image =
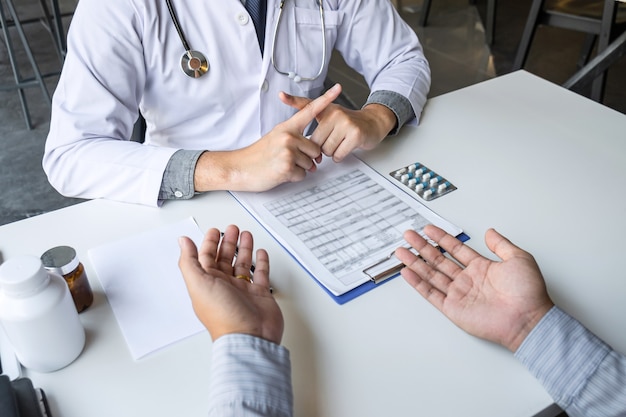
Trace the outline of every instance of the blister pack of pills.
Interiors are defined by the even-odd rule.
[[[435,199],[451,192],[457,189],[451,182],[426,166],[417,162],[390,172],[392,177],[417,194],[421,198],[427,201]]]

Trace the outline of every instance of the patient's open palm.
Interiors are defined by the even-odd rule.
[[[407,266],[402,271],[402,277],[458,326],[473,335],[501,344],[514,351],[540,319],[553,305],[547,293],[543,277],[532,255],[517,247],[493,229],[488,230],[485,237],[488,248],[503,261],[490,261],[442,230],[433,226],[427,226],[424,230],[428,237],[439,244],[456,262],[446,256],[413,231],[407,231],[404,238],[420,253],[421,259],[407,249],[401,248],[396,251],[396,255]]]
[[[180,238],[181,254],[179,263],[192,303],[195,313],[208,330],[214,340],[226,334],[241,333],[260,337],[278,344],[281,340],[284,326],[283,317],[279,307],[270,290],[269,277],[269,258],[266,251],[261,249],[257,251],[257,261],[253,276],[254,282],[249,278],[251,274],[253,243],[252,235],[245,231],[240,234],[236,226],[230,224],[222,237],[217,229],[209,229],[199,251],[189,238]]]

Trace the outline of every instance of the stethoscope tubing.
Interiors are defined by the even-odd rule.
[[[272,48],[271,61],[274,68],[279,74],[286,76],[295,81],[293,82],[308,81],[313,81],[320,77],[323,72],[325,65],[327,51],[326,48],[326,37],[323,1],[319,0],[318,1],[320,16],[321,28],[322,54],[321,64],[317,74],[311,77],[303,77],[293,72],[282,71],[277,67],[275,54],[276,48],[275,49],[277,36],[283,12],[285,0],[281,0],[272,39]]]
[[[171,2],[171,0],[165,0],[169,12],[173,23],[182,43],[185,50],[187,52],[191,50],[180,24],[179,20]]]

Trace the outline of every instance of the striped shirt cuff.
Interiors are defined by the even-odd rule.
[[[515,354],[516,358],[536,377],[559,406],[566,409],[581,395],[581,391],[585,389],[589,380],[594,376],[603,360],[607,357],[611,349],[576,320],[555,306],[545,315],[526,338]]]
[[[209,416],[271,416],[282,417],[293,416],[293,396],[291,382],[291,369],[289,351],[284,347],[254,336],[239,334],[231,334],[220,337],[214,342],[211,365],[211,379],[209,389]]]

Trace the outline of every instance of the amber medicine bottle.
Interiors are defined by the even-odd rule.
[[[44,266],[48,271],[62,276],[65,280],[68,286],[78,313],[83,311],[91,305],[93,301],[93,295],[84,267],[77,257],[76,252],[72,247],[66,246],[57,246],[46,251],[41,257]]]

